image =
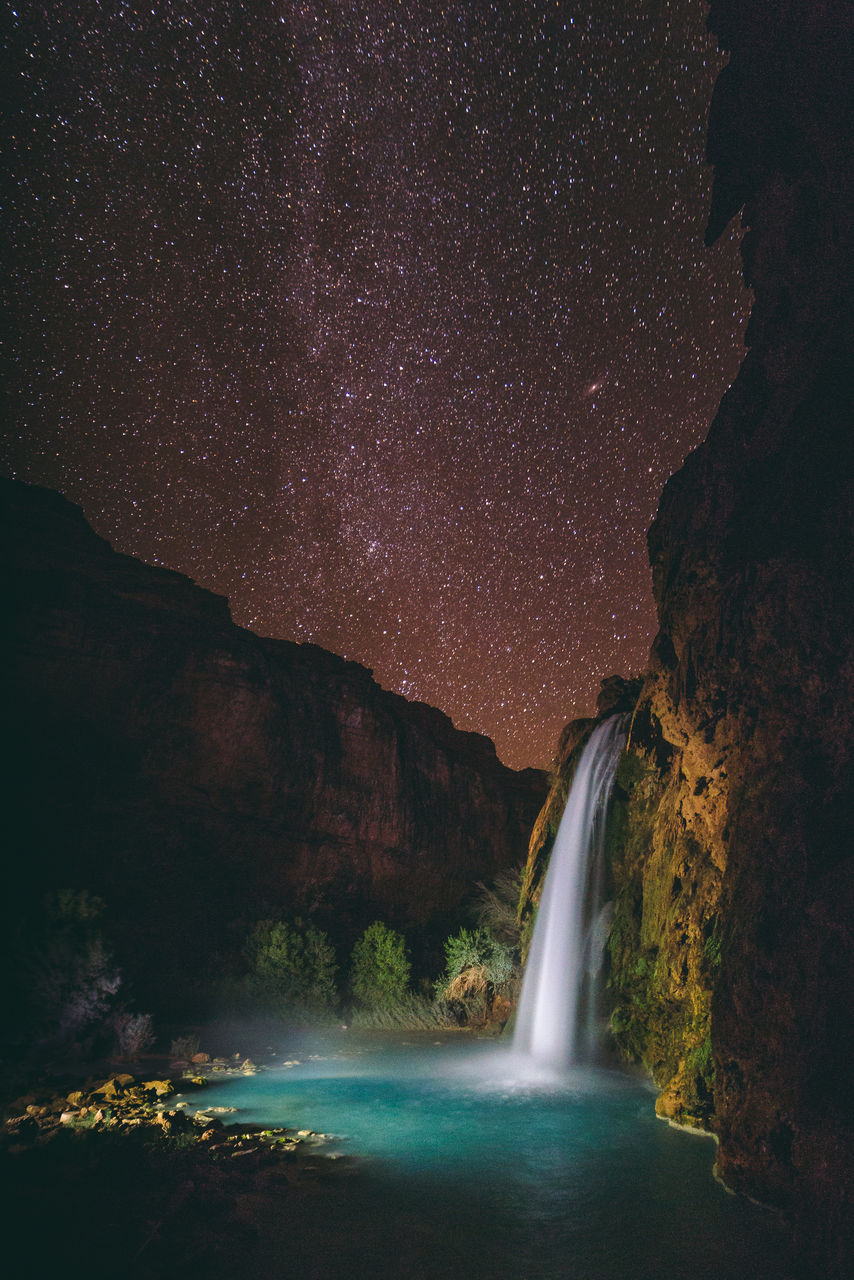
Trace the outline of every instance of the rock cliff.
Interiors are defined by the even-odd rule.
[[[646,1063],[662,1090],[656,1107],[663,1117],[712,1127],[719,1137],[717,1167],[726,1184],[784,1210],[794,1224],[809,1274],[846,1276],[854,1250],[854,1014],[854,434],[852,296],[854,265],[854,120],[852,114],[854,11],[849,4],[714,0],[709,23],[731,55],[715,90],[709,125],[709,155],[716,172],[708,236],[713,239],[743,209],[745,278],[755,293],[745,361],[705,440],[667,485],[648,538],[660,627],[617,778],[609,839],[616,910],[610,947],[614,1031],[626,1055]],[[559,758],[553,806],[565,792],[581,724],[568,729]],[[534,834],[528,880],[535,890],[547,845]]]
[[[7,812],[12,841],[6,908],[13,914],[53,886],[83,887],[105,898],[139,1001],[162,1009],[168,991],[183,999],[205,984],[248,921],[272,913],[311,916],[343,943],[377,916],[428,945],[457,915],[474,882],[523,861],[528,834],[546,789],[539,771],[513,772],[499,762],[490,739],[457,730],[442,712],[382,690],[367,669],[313,646],[263,639],[232,624],[226,602],[176,573],[117,554],[90,529],[80,510],[50,491],[4,481],[1,486],[7,526],[7,741],[13,745]]]

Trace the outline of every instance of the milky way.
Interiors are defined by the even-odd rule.
[[[16,5],[11,45],[13,100],[11,255],[17,336],[6,367],[13,403],[3,462],[8,473],[62,490],[117,549],[181,571],[230,598],[234,620],[263,634],[313,642],[369,665],[382,685],[443,708],[459,727],[489,733],[507,764],[546,763],[563,722],[590,709],[602,677],[641,669],[655,628],[644,537],[665,481],[702,437],[740,361],[747,303],[732,236],[710,251],[701,244],[711,175],[704,165],[705,116],[720,61],[696,0],[649,3],[269,3],[117,3]]]

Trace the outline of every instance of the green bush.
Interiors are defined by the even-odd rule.
[[[699,1046],[695,1046],[686,1056],[686,1068],[690,1075],[697,1078],[698,1085],[711,1095],[714,1085],[715,1073],[710,1034],[705,1039]]]
[[[514,948],[498,940],[488,928],[479,927],[474,930],[463,929],[445,941],[446,968],[435,988],[437,1000],[459,1006],[468,1022],[487,1019],[495,996],[509,995],[518,972]]]
[[[711,969],[715,970],[719,968],[722,956],[722,937],[718,930],[717,920],[711,933],[705,940],[703,946],[703,957]]]
[[[366,1008],[387,1008],[400,1003],[408,991],[411,967],[407,956],[404,937],[377,920],[369,926],[357,941],[352,952],[350,972],[350,986],[356,1004]]]
[[[335,955],[328,937],[324,932],[298,920],[291,924],[286,922],[260,921],[250,930],[245,950],[249,968],[249,989],[256,1002],[273,1012],[317,1014],[330,1013],[336,1004],[338,997],[335,981],[336,968]]]

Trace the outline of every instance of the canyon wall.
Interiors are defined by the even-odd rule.
[[[717,83],[710,116],[709,156],[716,168],[708,240],[743,209],[745,278],[755,293],[745,360],[704,441],[667,485],[648,539],[660,628],[633,716],[629,745],[618,771],[609,838],[616,912],[610,945],[614,1032],[626,1056],[645,1063],[660,1087],[659,1115],[713,1129],[719,1137],[717,1167],[726,1184],[785,1211],[795,1228],[807,1274],[848,1276],[854,1245],[854,548],[854,346],[852,342],[854,10],[847,4],[716,2],[709,23],[731,56]],[[551,806],[559,811],[587,724],[567,728]],[[535,832],[527,878],[534,901],[554,821],[547,808]]]
[[[310,916],[345,946],[375,917],[408,932],[428,953],[453,923],[475,882],[523,861],[529,831],[546,790],[540,771],[515,772],[500,764],[490,739],[457,730],[442,712],[382,690],[367,669],[318,648],[261,638],[232,624],[226,600],[201,589],[182,575],[117,554],[89,528],[80,510],[48,490],[2,481],[8,568],[6,577],[9,783],[7,911],[13,919],[52,887],[85,888],[105,898],[119,951],[142,1006],[161,1008],[169,992],[187,997],[204,988],[252,920],[269,916]]]

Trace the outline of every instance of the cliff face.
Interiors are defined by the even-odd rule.
[[[458,731],[441,712],[381,690],[367,669],[315,647],[263,639],[232,624],[226,603],[180,575],[118,555],[88,527],[80,511],[54,493],[5,481],[2,490],[7,516],[10,698],[9,735],[14,745],[10,797],[14,853],[7,899],[13,912],[51,886],[85,887],[107,899],[140,1000],[163,1001],[164,993],[201,986],[247,922],[269,913],[309,915],[345,942],[376,917],[427,942],[453,918],[474,882],[522,860],[531,825],[546,790],[542,773],[504,768],[487,738]]]
[[[710,116],[709,155],[717,170],[708,238],[712,239],[743,206],[745,278],[755,292],[746,359],[705,440],[668,484],[648,538],[660,626],[618,774],[609,840],[616,910],[610,946],[614,1031],[626,1055],[646,1063],[662,1090],[656,1107],[661,1115],[714,1128],[720,1139],[716,1165],[727,1184],[788,1212],[812,1274],[846,1276],[854,1250],[854,1076],[854,437],[852,294],[854,187],[852,103],[854,12],[848,4],[718,2],[711,5],[711,25],[732,57],[718,82]]]
[[[712,4],[711,23],[733,55],[716,88],[710,121],[709,152],[716,169],[710,236],[743,204],[745,277],[755,292],[747,358],[705,441],[667,486],[649,540],[660,626],[636,738],[639,759],[648,765],[660,736],[672,751],[653,828],[653,862],[672,847],[673,892],[659,932],[685,932],[689,986],[710,994],[715,1127],[721,1138],[717,1167],[730,1184],[788,1209],[840,1273],[851,1242],[852,1106],[854,927],[854,489],[852,293],[854,182],[851,99],[853,15],[847,4],[738,5]],[[678,1113],[682,1102],[678,1069],[664,1106]]]
[[[712,5],[711,23],[733,55],[714,92],[708,149],[716,170],[710,237],[743,205],[745,277],[755,292],[746,360],[704,443],[669,482],[648,539],[661,628],[634,727],[630,809],[649,842],[643,865],[623,866],[636,911],[620,913],[628,934],[636,926],[635,974],[615,941],[618,1024],[656,1070],[664,1114],[712,1110],[720,1141],[718,1168],[727,1183],[789,1210],[818,1262],[841,1275],[851,1242],[852,1098],[854,955],[854,443],[852,439],[852,227],[851,8],[840,4]],[[667,1030],[642,1025],[651,996],[664,1005]]]

